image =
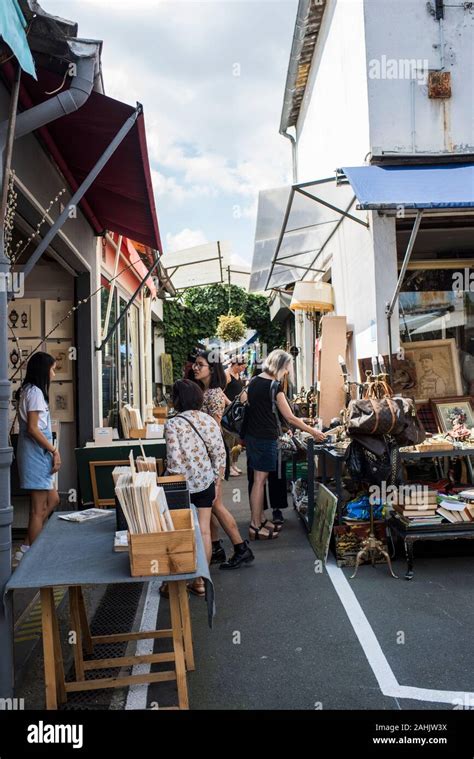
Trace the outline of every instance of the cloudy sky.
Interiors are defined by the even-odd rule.
[[[231,242],[233,260],[251,262],[258,190],[289,183],[291,174],[291,145],[278,132],[284,88],[298,0],[113,0],[40,0],[44,11],[79,22],[79,36],[104,40],[103,65],[106,94],[133,104],[138,100],[144,105],[148,144],[160,229],[166,252],[219,239]]]

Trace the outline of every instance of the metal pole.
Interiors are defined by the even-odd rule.
[[[11,574],[11,526],[13,519],[13,510],[11,503],[10,470],[12,462],[12,449],[9,445],[9,409],[11,385],[8,379],[8,347],[7,314],[8,304],[7,279],[10,269],[10,263],[5,253],[4,240],[4,225],[7,203],[8,181],[12,157],[21,72],[18,66],[11,94],[9,120],[5,146],[0,147],[0,154],[3,165],[0,216],[0,592],[3,598],[5,586]],[[1,646],[0,665],[0,698],[9,698],[13,696],[14,681],[13,658],[13,638],[10,599],[0,604],[0,642]]]
[[[418,210],[403,261],[395,290],[391,300],[386,307],[387,324],[389,347],[389,370],[390,382],[393,383],[392,352],[392,342],[391,319],[403,282],[414,246],[424,210]]]
[[[133,114],[129,117],[119,131],[70,200],[68,204],[42,240],[24,267],[23,272],[25,280],[29,274],[47,248],[58,231],[70,216],[71,208],[77,205],[106,164],[112,155],[122,142],[134,125],[138,117],[142,111],[142,107],[139,103]]]

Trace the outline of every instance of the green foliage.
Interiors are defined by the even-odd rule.
[[[234,285],[230,285],[230,310],[229,306],[229,287],[217,284],[204,287],[189,288],[179,300],[164,301],[163,332],[165,339],[166,351],[172,355],[175,379],[181,377],[183,366],[189,353],[197,343],[216,336],[219,317],[231,313],[244,315],[246,326],[257,331],[261,342],[266,344],[269,350],[284,346],[284,335],[279,325],[273,325],[270,319],[267,297],[247,293],[244,289]]]
[[[242,316],[235,316],[230,314],[228,315],[219,315],[216,333],[219,338],[224,341],[235,342],[242,340],[245,337],[246,329]]]

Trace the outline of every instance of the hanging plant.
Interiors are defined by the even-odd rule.
[[[218,320],[217,332],[217,336],[221,339],[225,341],[235,342],[241,340],[245,336],[246,328],[242,316],[226,315],[221,315]]]

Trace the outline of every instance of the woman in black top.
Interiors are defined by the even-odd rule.
[[[282,350],[278,349],[271,352],[263,363],[263,372],[251,380],[247,389],[248,406],[246,412],[244,436],[249,464],[254,471],[254,480],[250,497],[252,519],[249,528],[249,536],[251,540],[277,538],[278,534],[275,530],[274,525],[264,520],[264,490],[269,471],[276,471],[278,452],[278,423],[272,407],[271,388],[274,381],[278,382],[275,392],[276,407],[288,424],[311,434],[318,443],[324,440],[325,435],[302,421],[294,415],[281,387],[280,382],[290,370],[292,359],[291,355]]]

